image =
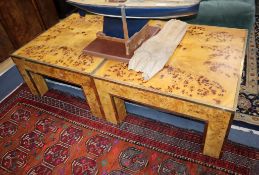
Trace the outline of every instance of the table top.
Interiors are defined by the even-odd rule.
[[[102,19],[100,16],[92,15],[88,15],[85,17],[81,17],[77,14],[72,14],[72,15],[63,20],[21,48],[11,55],[15,57],[25,58],[25,59],[61,68],[78,72],[85,74],[89,74],[97,68],[99,64],[103,62],[102,58],[95,57],[82,54],[82,50],[92,41],[96,38],[96,31],[102,31]]]
[[[148,81],[144,81],[140,73],[128,69],[126,63],[111,60],[107,60],[93,75],[94,77],[145,90],[181,99],[234,112],[236,110],[243,64],[245,55],[247,36],[247,30],[199,25],[189,25],[186,34],[174,53],[167,63],[163,70],[158,73]],[[163,25],[163,22],[159,21],[151,21],[150,25]]]

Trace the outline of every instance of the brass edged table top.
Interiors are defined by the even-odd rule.
[[[140,73],[128,69],[126,63],[111,60],[107,60],[93,75],[94,77],[105,80],[127,85],[177,98],[234,112],[236,109],[242,71],[246,48],[247,34],[247,30],[199,25],[189,25],[187,32],[180,44],[163,69],[148,81],[144,81]],[[151,21],[150,24],[161,26],[165,22],[157,21]]]

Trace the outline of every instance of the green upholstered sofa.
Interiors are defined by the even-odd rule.
[[[185,20],[190,23],[197,24],[211,25],[218,26],[248,29],[250,32],[252,28],[254,23],[255,17],[255,0],[202,0],[200,6],[199,13],[194,17]]]

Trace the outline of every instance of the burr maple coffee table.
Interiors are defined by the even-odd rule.
[[[85,94],[93,115],[97,117],[103,117],[103,113],[95,87],[93,80],[90,75],[104,60],[101,58],[87,56],[82,54],[83,48],[96,38],[96,32],[102,28],[101,17],[90,15],[84,18],[80,18],[78,14],[73,14],[27,44],[23,47],[11,55],[25,81],[33,94],[38,95],[43,95],[49,90],[43,76],[45,76],[54,78],[80,86]]]
[[[125,118],[126,114],[124,100],[128,100],[167,111],[184,116],[204,121],[206,124],[204,135],[204,145],[203,154],[213,157],[219,158],[224,141],[227,136],[236,110],[241,76],[246,47],[247,34],[246,30],[207,26],[193,25],[189,25],[188,31],[179,46],[162,71],[161,71],[154,77],[148,81],[144,81],[141,74],[127,69],[127,63],[109,60],[105,61],[99,69],[93,74],[95,83],[104,112],[106,119],[111,122],[116,124],[121,122]]]

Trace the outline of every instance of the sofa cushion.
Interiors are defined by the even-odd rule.
[[[254,22],[255,14],[255,4],[254,6],[255,1],[253,0],[203,0],[200,4],[200,6],[199,13],[193,18],[185,20],[190,23],[208,25],[221,26],[226,27],[241,28],[251,30],[253,26]]]

